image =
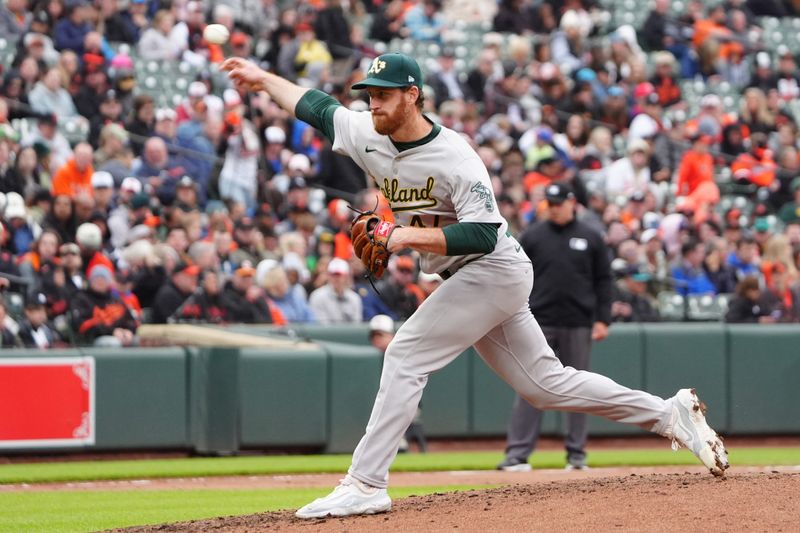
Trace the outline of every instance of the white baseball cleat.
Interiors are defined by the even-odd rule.
[[[672,439],[672,448],[676,450],[683,446],[692,451],[711,472],[715,476],[724,476],[725,470],[729,467],[727,452],[721,439],[713,429],[707,424],[705,416],[706,406],[699,400],[694,389],[682,389],[672,398],[673,410],[671,428],[667,431],[666,436]]]
[[[337,517],[364,514],[370,515],[385,512],[391,510],[391,500],[385,488],[372,487],[357,480],[348,475],[340,483],[332,492],[323,498],[319,498],[299,509],[295,514],[298,518],[304,519],[323,518],[328,516]]]

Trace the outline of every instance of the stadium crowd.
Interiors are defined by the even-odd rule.
[[[463,134],[474,145],[491,173],[500,209],[515,236],[546,217],[545,186],[568,182],[578,198],[578,217],[604,234],[616,282],[612,314],[615,321],[664,320],[661,295],[685,297],[677,319],[686,318],[689,297],[730,296],[721,316],[732,322],[800,322],[800,165],[796,108],[800,92],[796,51],[785,45],[769,48],[763,17],[793,20],[797,2],[733,0],[717,2],[655,0],[640,29],[616,23],[622,3],[587,0],[511,0],[474,2],[429,0],[227,0],[211,2],[174,0],[6,0],[0,11],[3,64],[0,110],[0,327],[2,346],[55,346],[61,343],[136,344],[136,328],[143,322],[337,323],[366,321],[381,313],[402,321],[442,282],[439,276],[420,272],[414,255],[394,255],[385,276],[371,287],[349,243],[348,230],[353,208],[391,214],[377,181],[367,177],[353,162],[332,152],[330,141],[259,94],[241,94],[226,84],[216,67],[227,56],[247,57],[302,85],[321,88],[354,110],[367,110],[365,95],[349,90],[373,57],[386,50],[417,51],[426,76],[425,110],[432,119]],[[143,76],[167,82],[176,65],[194,75],[175,102],[143,86]],[[202,29],[211,22],[227,25],[232,35],[223,46],[204,42]],[[477,13],[493,23],[464,23]],[[702,94],[684,94],[699,84]]]

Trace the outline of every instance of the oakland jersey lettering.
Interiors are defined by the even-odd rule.
[[[425,187],[418,188],[412,187],[401,188],[399,180],[395,178],[390,180],[385,178],[381,191],[384,196],[389,202],[393,212],[414,210],[418,209],[434,207],[438,205],[438,201],[431,194],[435,184],[435,179],[431,176],[427,178]]]

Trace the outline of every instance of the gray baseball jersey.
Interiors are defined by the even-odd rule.
[[[399,151],[387,136],[376,133],[370,112],[355,112],[339,106],[334,115],[335,141],[333,147],[335,151],[349,156],[367,173],[389,202],[397,223],[406,226],[429,227],[444,227],[458,222],[491,223],[498,225],[498,242],[493,254],[504,255],[509,259],[518,258],[516,241],[507,236],[507,223],[499,213],[487,170],[477,154],[459,134],[445,127],[435,126],[433,138],[424,144]],[[448,269],[452,271],[480,255],[446,256],[422,252],[421,257],[421,269],[429,273],[438,273]]]

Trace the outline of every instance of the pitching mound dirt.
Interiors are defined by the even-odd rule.
[[[719,480],[706,474],[688,473],[676,474],[648,474],[514,485],[497,489],[410,497],[396,501],[391,512],[381,515],[306,521],[297,519],[288,511],[125,529],[125,533],[152,532],[237,532],[284,531],[315,532],[371,532],[384,530],[424,532],[461,531],[475,532],[490,531],[592,532],[618,531],[657,532],[744,531],[787,532],[796,530],[800,507],[800,473],[733,473]]]

